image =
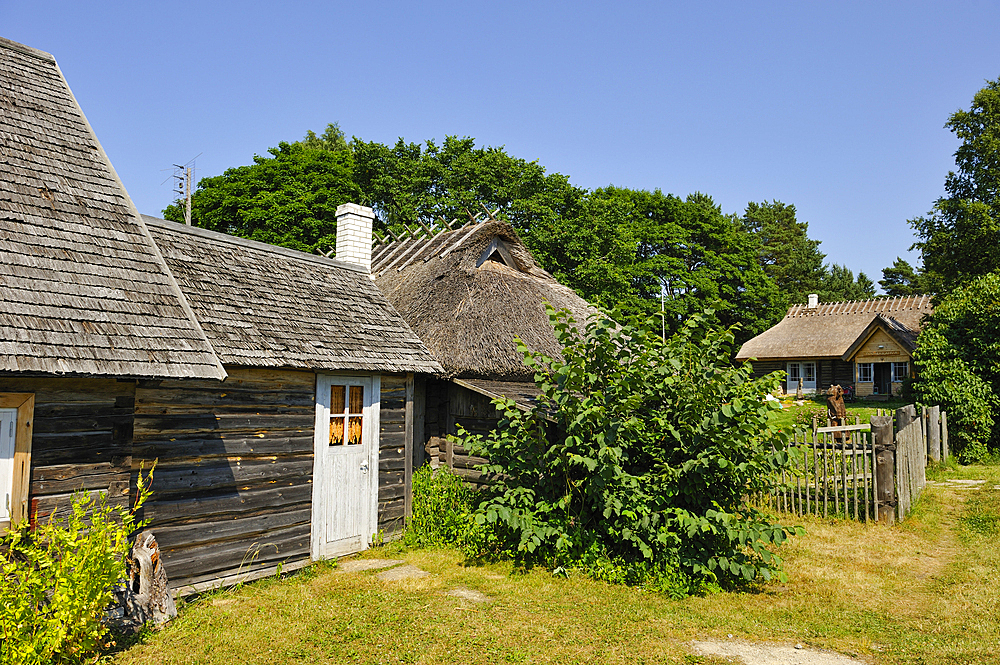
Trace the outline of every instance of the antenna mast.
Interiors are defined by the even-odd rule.
[[[191,207],[192,183],[195,173],[195,163],[197,156],[184,165],[172,165],[175,167],[173,176],[177,182],[175,191],[178,196],[179,201],[182,197],[185,202],[184,208],[185,214],[185,225],[191,225]]]

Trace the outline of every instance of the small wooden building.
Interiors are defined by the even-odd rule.
[[[389,535],[400,528],[406,508],[408,469],[406,452],[412,449],[414,374],[441,372],[437,363],[376,288],[365,269],[357,265],[145,216],[144,220],[229,377],[224,381],[141,380],[136,390],[134,471],[158,459],[153,497],[144,510],[158,539],[171,584],[195,590],[250,573],[257,575],[363,549],[378,531]],[[349,218],[371,210],[347,204],[337,211],[340,224],[348,228]]]
[[[29,519],[41,519],[68,505],[74,490],[106,494],[112,503],[128,505],[132,462],[132,439],[137,380],[183,379],[218,382],[226,375],[51,55],[0,38],[0,142],[0,418],[0,528]]]
[[[378,532],[398,530],[407,507],[414,430],[414,375],[442,369],[373,283],[365,267],[139,216],[50,55],[0,38],[0,105],[0,136],[0,442],[0,527],[60,514],[76,490],[106,495],[113,504],[128,505],[135,496],[135,473],[157,461],[152,497],[143,510],[160,542],[162,559],[173,588],[185,593],[298,567],[312,560],[362,550]],[[345,229],[371,226],[372,211],[349,203],[337,211]]]
[[[786,371],[783,387],[786,392],[796,392],[800,384],[804,393],[821,392],[833,384],[852,387],[859,397],[899,395],[903,380],[913,371],[912,356],[923,317],[932,313],[930,296],[922,295],[846,302],[820,303],[812,296],[809,304],[792,306],[784,318],[776,325],[745,343],[735,358],[740,361],[753,360],[754,373],[758,376],[778,370]]]
[[[527,409],[538,392],[532,373],[525,365],[513,339],[520,338],[530,350],[556,357],[560,352],[544,304],[569,310],[582,328],[588,316],[596,311],[582,298],[541,269],[509,223],[492,219],[481,222],[474,220],[460,228],[423,231],[379,242],[373,250],[372,273],[378,286],[443,367],[447,375],[426,380],[422,439],[431,451],[461,425],[468,431],[482,433],[495,429],[499,416],[490,400],[503,394]],[[480,474],[472,469],[462,470],[459,463],[457,470],[474,479]]]

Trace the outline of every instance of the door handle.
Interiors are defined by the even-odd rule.
[[[367,461],[365,461],[361,463],[360,469],[362,473],[367,473],[369,469],[369,465]]]

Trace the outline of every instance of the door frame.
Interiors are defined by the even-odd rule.
[[[324,487],[324,470],[323,465],[329,443],[330,406],[329,401],[330,386],[340,380],[364,379],[371,386],[364,408],[364,427],[362,436],[367,437],[370,446],[367,459],[369,470],[367,487],[370,495],[364,517],[365,526],[362,532],[362,549],[366,549],[370,543],[369,539],[377,531],[378,517],[378,498],[380,407],[381,376],[377,374],[343,372],[339,373],[316,373],[313,484],[311,510],[312,516],[310,546],[311,558],[316,561],[329,556],[341,556],[350,552],[323,555],[327,530],[327,504],[332,492],[337,489]]]

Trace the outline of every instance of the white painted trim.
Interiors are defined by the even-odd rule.
[[[316,374],[314,434],[314,453],[310,549],[311,557],[315,561],[368,548],[371,538],[377,531],[380,412],[380,374],[341,373],[337,374]],[[325,476],[324,461],[327,454],[330,413],[329,395],[331,385],[339,381],[360,380],[367,387],[364,411],[365,431],[363,435],[368,441],[368,479],[365,485],[371,499],[363,515],[362,537],[357,550],[347,551],[335,551],[325,548],[326,521],[330,496],[325,490],[322,480]]]

